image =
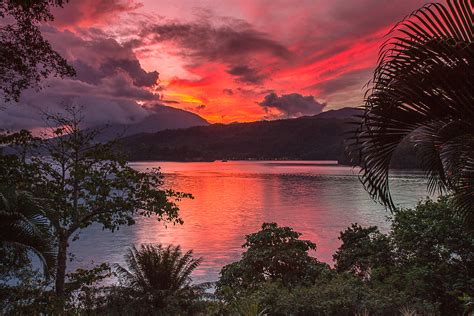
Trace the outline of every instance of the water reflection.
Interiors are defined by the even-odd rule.
[[[84,266],[94,262],[122,262],[124,249],[132,244],[149,243],[180,244],[184,250],[193,249],[195,254],[205,259],[195,274],[197,282],[215,280],[222,266],[239,258],[245,235],[258,230],[263,222],[276,222],[280,225],[288,225],[303,233],[303,238],[316,242],[318,247],[315,255],[321,260],[331,263],[333,251],[339,246],[338,233],[354,222],[364,225],[375,225],[387,230],[386,212],[383,207],[371,201],[351,168],[327,164],[292,162],[230,162],[196,163],[149,162],[132,164],[134,168],[143,169],[160,166],[165,174],[166,185],[178,190],[192,193],[196,199],[181,202],[181,215],[185,222],[184,226],[169,226],[165,229],[162,224],[153,219],[139,219],[134,226],[122,228],[116,233],[101,232],[100,227],[92,227],[82,234],[81,239],[73,245],[73,250],[77,255],[75,266]],[[417,200],[426,196],[425,183],[417,173],[407,172],[394,175],[391,184],[395,199],[401,206],[414,206]]]

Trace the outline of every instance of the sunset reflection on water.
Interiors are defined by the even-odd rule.
[[[153,162],[133,163],[133,167],[141,170],[161,166],[165,176],[166,187],[193,194],[194,200],[184,200],[180,204],[184,225],[165,227],[154,219],[139,218],[134,226],[122,228],[116,233],[103,232],[97,227],[87,230],[74,247],[78,260],[77,265],[87,265],[92,259],[97,263],[104,261],[122,262],[124,249],[132,244],[150,243],[179,244],[184,250],[193,249],[195,254],[204,258],[202,264],[194,276],[197,282],[216,280],[221,267],[239,258],[246,234],[258,231],[263,222],[276,222],[280,225],[290,226],[304,235],[300,238],[311,240],[317,244],[316,257],[328,263],[332,263],[332,255],[339,244],[339,232],[354,222],[364,225],[377,225],[383,230],[388,229],[387,212],[384,208],[371,200],[360,183],[355,172],[350,167],[306,162],[228,162],[181,163],[171,162]],[[395,200],[402,206],[414,206],[417,200],[425,196],[425,181],[416,173],[405,172],[397,174],[392,178],[392,188]]]

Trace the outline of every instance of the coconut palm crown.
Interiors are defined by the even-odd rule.
[[[389,32],[389,38],[381,47],[377,66],[366,93],[365,112],[349,147],[354,163],[361,167],[360,178],[366,189],[373,198],[381,202],[392,210],[395,206],[390,193],[388,176],[391,159],[400,143],[408,141],[414,145],[421,166],[428,178],[428,188],[430,192],[440,191],[452,193],[457,206],[463,215],[470,219],[474,217],[474,92],[474,27],[473,0],[448,0],[446,4],[434,3],[428,4],[406,17]]]
[[[192,250],[182,253],[180,246],[174,246],[170,245],[165,247],[160,244],[155,245],[151,244],[144,244],[138,248],[132,247],[125,256],[127,268],[116,264],[116,270],[124,289],[128,289],[132,297],[139,297],[143,304],[148,304],[157,308],[165,307],[170,301],[184,303],[191,302],[196,299],[203,289],[201,285],[192,285],[191,274],[199,265],[202,258],[194,258]]]

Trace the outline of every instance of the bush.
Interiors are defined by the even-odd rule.
[[[297,239],[302,235],[287,227],[279,227],[275,224],[264,224],[260,232],[247,236],[246,249],[241,260],[224,267],[217,285],[217,293],[221,301],[221,309],[227,313],[237,313],[239,305],[251,302],[270,315],[352,315],[356,313],[367,313],[371,315],[399,315],[403,309],[425,314],[462,314],[474,295],[474,236],[465,227],[462,219],[452,206],[449,198],[443,197],[436,201],[428,200],[421,202],[413,209],[402,209],[395,211],[392,217],[392,227],[388,234],[381,233],[377,227],[364,227],[354,224],[340,234],[341,245],[334,255],[335,268],[331,269],[308,255],[307,251],[316,247],[312,242]]]

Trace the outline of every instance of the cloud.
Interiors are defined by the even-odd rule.
[[[181,57],[188,61],[187,69],[195,68],[210,63],[220,63],[224,65],[227,73],[235,77],[236,81],[248,84],[261,84],[267,77],[267,73],[271,72],[273,63],[280,61],[290,61],[293,55],[288,48],[271,38],[268,34],[257,31],[249,24],[241,20],[229,18],[224,22],[220,19],[212,16],[197,22],[175,22],[155,23],[143,22],[143,27],[138,37],[129,41],[128,45],[142,49],[147,46],[160,44],[163,49]]]
[[[82,0],[78,1],[70,1],[63,6],[63,8],[56,8],[52,11],[55,18],[54,24],[61,27],[66,27],[71,26],[75,27],[79,26],[83,27],[100,24],[104,24],[117,17],[119,14],[133,11],[142,6],[143,5],[131,0]]]
[[[141,68],[139,61],[135,58],[128,59],[108,59],[101,65],[100,70],[106,75],[115,74],[118,68],[126,72],[133,80],[134,85],[141,87],[150,87],[154,86],[157,82],[159,75],[158,71],[147,72]]]
[[[277,94],[272,92],[264,97],[264,100],[258,103],[261,106],[269,113],[271,109],[275,109],[279,112],[280,116],[293,117],[298,117],[304,115],[314,115],[320,113],[326,104],[317,102],[314,97],[310,95],[306,96],[296,93],[289,94],[283,95],[279,97]]]
[[[234,94],[233,90],[228,88],[224,89],[221,91],[225,94],[230,96]]]
[[[102,79],[116,75],[120,73],[126,73],[132,81],[132,84],[138,87],[153,87],[157,82],[160,74],[156,71],[147,72],[141,66],[139,61],[131,47],[122,44],[102,33],[87,33],[88,38],[82,38],[75,34],[69,31],[59,31],[53,28],[44,28],[43,32],[56,50],[63,56],[75,67],[77,74],[75,79],[96,85],[98,85]]]
[[[195,107],[197,108],[194,108],[198,111],[203,110],[206,108],[206,105],[202,104]]]
[[[175,100],[173,100],[161,99],[160,101],[167,104],[180,104],[180,102]]]
[[[24,91],[19,104],[8,104],[5,110],[0,111],[0,126],[11,129],[44,127],[44,112],[63,113],[65,105],[76,105],[84,108],[84,125],[91,126],[110,123],[131,124],[150,115],[150,111],[139,105],[160,102],[162,97],[157,91],[156,87],[159,76],[158,71],[144,71],[131,47],[123,45],[99,32],[89,32],[88,37],[84,38],[68,30],[60,31],[52,27],[43,27],[43,33],[55,49],[75,67],[78,76],[63,79],[53,78],[45,80],[43,89],[39,92],[30,90]]]
[[[174,22],[161,24],[148,25],[143,28],[140,38],[157,43],[166,42],[174,42],[184,49],[181,53],[189,56],[202,58],[208,60],[215,60],[228,61],[236,57],[240,57],[257,53],[266,53],[276,57],[286,59],[290,57],[291,53],[286,47],[270,38],[267,34],[254,30],[249,23],[233,19],[226,24],[218,25],[214,25],[208,21],[185,23]]]
[[[42,92],[38,94],[30,93],[22,97],[22,102],[19,104],[14,104],[7,106],[4,110],[0,111],[0,127],[13,130],[24,129],[32,129],[46,127],[45,117],[45,113],[67,114],[65,111],[66,106],[75,106],[81,108],[84,116],[83,127],[91,127],[111,123],[131,124],[140,121],[152,113],[147,109],[140,107],[133,101],[121,99],[113,99],[90,95],[73,96],[69,95],[59,95],[54,93]]]
[[[258,84],[262,83],[265,77],[264,75],[260,74],[258,70],[252,68],[246,65],[239,65],[231,68],[227,70],[227,74],[228,73],[238,78],[239,81],[245,83],[254,84]]]
[[[185,108],[187,111],[196,112],[200,112],[206,109],[206,105],[204,104],[200,104],[202,105],[193,106],[189,106]]]
[[[50,88],[32,96],[43,99],[45,94],[55,102],[63,99],[96,102],[101,111],[110,111],[110,115],[101,116],[121,120],[133,116],[119,109],[125,104],[141,109],[136,100],[141,103],[177,101],[176,107],[196,111],[195,106],[203,103],[208,106],[203,112],[210,121],[242,121],[259,120],[265,115],[287,116],[288,112],[280,105],[272,107],[257,105],[269,92],[269,85],[280,93],[297,92],[304,96],[317,96],[319,103],[327,102],[334,108],[361,104],[363,97],[363,86],[367,81],[377,59],[377,51],[384,35],[393,24],[429,0],[406,0],[396,1],[362,0],[349,2],[344,0],[324,1],[300,0],[297,5],[288,5],[288,1],[273,1],[271,11],[267,1],[223,1],[201,0],[190,5],[189,1],[167,2],[132,0],[83,0],[69,2],[53,12],[57,20],[52,24],[64,31],[44,27],[45,33],[55,48],[73,64],[77,71],[77,77],[61,81],[53,80],[47,82]],[[193,6],[208,9],[207,13],[197,15]],[[23,107],[25,121],[29,116],[29,107]],[[161,79],[163,91],[155,85]],[[294,111],[290,109],[290,116],[297,116]],[[159,64],[160,75],[154,68]]]
[[[350,71],[339,76],[331,80],[324,81],[310,87],[312,89],[316,89],[320,93],[325,95],[329,95],[333,94],[353,88],[357,89],[362,91],[362,83],[368,82],[374,69],[371,68]]]

